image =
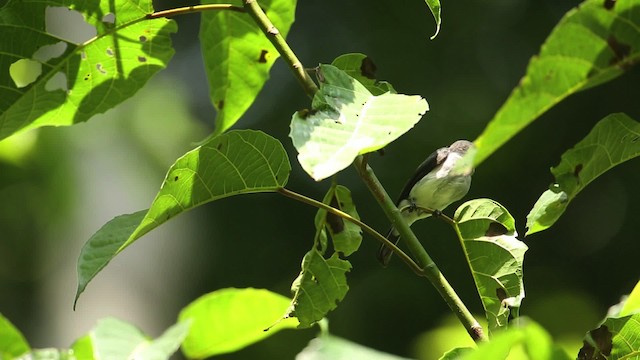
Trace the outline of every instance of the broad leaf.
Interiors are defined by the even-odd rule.
[[[177,323],[165,331],[161,336],[153,341],[134,326],[120,320],[112,318],[107,318],[99,321],[97,325],[87,336],[83,337],[74,344],[74,349],[78,349],[80,355],[91,355],[90,359],[129,359],[144,360],[167,359],[177,350],[189,331],[189,322]]]
[[[618,315],[623,316],[631,315],[640,312],[640,281],[638,281],[629,296],[624,300],[623,305]]]
[[[587,0],[578,7],[568,12],[558,24],[542,46],[539,54],[531,59],[525,76],[480,136],[474,142],[478,147],[476,165],[481,162],[543,113],[566,97],[578,91],[604,83],[624,73],[640,60],[640,0],[617,1]]]
[[[30,351],[30,347],[23,335],[9,320],[0,314],[0,359],[5,357],[10,358],[21,356]]]
[[[105,225],[86,242],[78,260],[78,275],[79,281],[76,300],[91,279],[114,257],[125,248],[142,236],[173,217],[192,208],[208,202],[235,195],[250,193],[275,191],[286,184],[291,169],[286,152],[279,141],[260,131],[244,130],[230,132],[214,138],[186,154],[175,162],[168,172],[159,192],[148,210],[144,210],[133,214],[116,217]]]
[[[295,359],[304,360],[317,360],[340,359],[344,360],[348,359],[385,360],[400,360],[407,359],[390,354],[381,352],[372,348],[366,347],[338,337],[325,335],[311,340],[308,346],[297,355]]]
[[[165,67],[174,53],[169,35],[177,30],[174,21],[163,19],[146,20],[145,16],[153,11],[151,0],[82,1],[49,0],[45,1],[10,1],[0,8],[0,32],[4,38],[14,41],[0,41],[0,140],[18,131],[48,125],[70,125],[85,121],[96,114],[104,112],[130,97],[137,91],[156,73]],[[75,21],[87,30],[85,38],[77,38],[79,30],[69,31]],[[68,25],[60,25],[56,28],[56,22]]]
[[[547,229],[555,223],[578,193],[599,176],[615,166],[640,155],[640,124],[623,113],[609,115],[596,124],[590,133],[570,150],[563,154],[559,165],[551,169],[556,181],[550,188],[542,194],[527,217],[527,235]]]
[[[636,359],[640,354],[640,313],[617,318],[607,318],[599,328],[591,331],[587,334],[584,340],[584,344],[578,355],[578,359],[583,360],[616,359]]]
[[[516,238],[515,221],[505,208],[493,200],[485,199],[475,199],[462,204],[456,211],[455,218],[469,264],[484,307],[490,332],[506,328],[510,317],[517,317],[520,304],[525,295],[523,281],[523,266],[524,256],[527,246]]]
[[[337,302],[342,300],[348,291],[348,287],[345,274],[352,268],[350,262],[340,259],[338,253],[334,253],[330,258],[325,259],[319,251],[314,248],[305,255],[302,262],[302,271],[292,286],[294,296],[290,309],[285,317],[294,316],[300,321],[300,327],[309,327],[321,319],[330,311],[336,308]]]
[[[241,289],[228,288],[219,290],[202,296],[187,306],[180,312],[179,321],[191,321],[191,327],[188,335],[183,344],[183,353],[189,358],[204,358],[216,355],[235,351],[260,341],[283,329],[296,327],[299,323],[293,318],[279,320],[290,304],[290,299],[281,295],[266,290],[249,288]]]
[[[210,89],[210,98],[217,111],[214,135],[222,133],[232,126],[245,112],[253,102],[269,77],[269,72],[279,54],[248,13],[222,10],[218,11],[203,12],[200,30],[201,46]],[[260,5],[282,36],[286,36],[294,20],[296,0],[261,0]],[[220,0],[202,1],[207,4],[228,3],[242,7],[243,1],[237,0],[226,1]]]
[[[347,54],[344,54],[334,59],[331,65],[343,71],[351,77],[357,80],[369,90],[374,95],[380,95],[388,92],[397,93],[391,84],[385,81],[380,81],[376,79],[376,72],[377,68],[372,59],[367,56],[367,55],[359,53],[351,53]]]
[[[357,155],[380,149],[412,128],[421,118],[428,109],[428,103],[421,97],[387,93],[377,96],[372,95],[370,91],[358,81],[331,65],[320,65],[317,72],[320,83],[320,89],[314,97],[311,110],[298,111],[293,115],[290,136],[298,152],[298,159],[304,170],[318,181],[328,177],[349,166]]]

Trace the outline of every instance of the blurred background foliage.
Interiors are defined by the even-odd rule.
[[[33,347],[64,347],[90,329],[100,317],[115,316],[132,323],[155,337],[176,320],[179,310],[200,295],[224,287],[259,287],[288,295],[291,282],[298,274],[301,259],[312,243],[314,209],[273,194],[248,195],[221,200],[196,209],[153,232],[120,255],[90,284],[73,313],[72,302],[76,284],[75,263],[82,245],[103,223],[118,215],[148,207],[170,165],[211,131],[215,114],[209,100],[197,36],[199,15],[177,17],[179,32],[173,36],[176,55],[168,68],[125,104],[73,128],[44,128],[0,143],[0,311],[23,331]],[[307,67],[330,62],[342,53],[361,52],[371,56],[378,68],[378,78],[390,81],[399,92],[426,96],[432,109],[411,132],[386,148],[384,156],[373,154],[369,161],[394,198],[414,169],[430,152],[459,138],[475,139],[523,75],[528,62],[561,17],[579,1],[535,0],[443,2],[443,29],[435,40],[429,41],[435,26],[424,2],[417,0],[386,2],[301,0],[288,42]],[[636,218],[640,212],[638,160],[634,160],[607,173],[582,192],[554,228],[523,239],[530,248],[525,260],[525,298],[521,312],[542,324],[575,355],[583,337],[638,279]],[[378,243],[366,235],[361,251],[351,256],[350,292],[329,318],[331,332],[359,343],[396,354],[427,359],[437,358],[444,350],[470,342],[434,289],[396,260],[385,270],[374,259]],[[637,67],[614,82],[574,95],[549,111],[477,168],[468,198],[489,197],[508,207],[523,235],[526,214],[553,179],[548,168],[557,164],[562,153],[586,135],[596,122],[611,112],[624,112],[640,120],[638,97],[639,71]],[[236,127],[261,129],[282,140],[294,166],[288,187],[320,200],[330,183],[315,183],[299,168],[288,134],[291,114],[310,103],[283,62],[278,61],[261,95]],[[481,315],[481,306],[455,235],[445,223],[427,219],[413,228],[471,310]],[[234,354],[224,355],[225,359],[293,358],[318,330],[286,331]],[[349,168],[338,176],[338,182],[350,187],[362,219],[384,233],[389,225],[354,172]],[[189,4],[177,1],[157,1],[156,10]]]

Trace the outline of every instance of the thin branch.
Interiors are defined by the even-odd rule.
[[[250,14],[290,68],[307,95],[312,98],[318,90],[317,86],[306,71],[304,67],[278,30],[273,24],[258,4],[256,0],[245,0],[244,5],[246,12]]]
[[[425,276],[423,271],[408,255],[378,232],[365,223],[338,209],[332,207],[326,204],[292,191],[285,188],[281,188],[277,190],[277,192],[287,197],[327,211],[344,219],[355,224],[378,240],[386,246],[392,249],[397,256],[403,261],[419,276]]]
[[[229,4],[205,4],[203,5],[198,5],[176,8],[159,11],[149,14],[145,17],[148,19],[153,19],[165,17],[171,17],[190,13],[206,11],[215,10],[227,10],[239,12],[245,12],[244,8],[237,6]]]
[[[357,156],[354,162],[354,165],[358,173],[365,183],[383,210],[403,239],[416,259],[419,266],[423,269],[425,276],[433,285],[450,308],[461,322],[475,342],[486,341],[483,329],[456,293],[414,234],[393,201],[377,178],[373,170],[366,162],[362,156]]]

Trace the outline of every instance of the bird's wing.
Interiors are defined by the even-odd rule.
[[[449,152],[448,147],[443,147],[432,153],[428,156],[425,160],[417,169],[415,173],[411,179],[406,183],[396,202],[396,206],[398,206],[402,200],[407,199],[414,185],[419,181],[427,174],[432,170],[443,162],[446,158]]]

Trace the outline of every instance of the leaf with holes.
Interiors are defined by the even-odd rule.
[[[480,136],[474,142],[479,149],[475,161],[479,164],[520,131],[553,106],[571,94],[609,81],[619,76],[640,61],[640,0],[619,1],[587,0],[566,14],[543,44],[539,54],[531,59],[526,74]]]
[[[5,39],[20,39],[20,41],[0,41],[0,140],[19,131],[47,125],[59,126],[76,124],[87,120],[96,114],[104,112],[132,96],[157,72],[166,67],[174,52],[169,35],[177,30],[175,22],[165,19],[145,20],[145,16],[153,11],[151,0],[136,1],[134,6],[129,0],[82,2],[76,1],[69,7],[69,1],[53,0],[44,2],[32,1],[11,1],[0,8],[0,31]]]
[[[362,231],[359,226],[336,215],[329,213],[325,210],[319,209],[315,218],[315,223],[316,229],[327,230],[331,236],[334,250],[341,253],[346,257],[358,250],[362,240]],[[359,220],[360,218],[352,199],[350,190],[343,185],[337,185],[329,190],[322,202],[346,213],[354,218]],[[320,248],[326,249],[326,244]]]
[[[621,317],[608,317],[599,328],[589,331],[585,337],[583,345],[578,355],[578,359],[592,360],[607,359],[636,359],[640,353],[640,312],[635,314]]]
[[[311,110],[304,110],[294,113],[291,124],[290,136],[298,152],[298,159],[304,170],[317,181],[324,179],[349,166],[358,155],[380,149],[412,128],[422,117],[428,109],[428,104],[422,97],[388,93],[375,96],[362,84],[334,66],[328,65],[320,65],[317,72],[321,87],[314,97]]]
[[[149,209],[132,214],[119,216],[107,223],[85,243],[78,260],[77,268],[79,281],[76,296],[76,301],[93,277],[107,265],[110,260],[140,237],[177,215],[205,203],[239,194],[276,191],[286,184],[291,169],[286,152],[279,141],[260,131],[242,130],[227,133],[214,138],[179,158],[169,170],[160,190]]]
[[[369,90],[374,95],[380,95],[386,93],[386,92],[397,93],[391,84],[385,81],[380,81],[376,79],[376,73],[377,67],[371,58],[364,54],[360,53],[351,53],[347,54],[344,54],[334,59],[331,65],[343,71],[351,77],[357,80]]]
[[[527,216],[527,235],[547,229],[555,223],[564,212],[569,204],[581,190],[598,177],[613,167],[640,155],[640,124],[623,113],[609,115],[597,123],[588,135],[571,149],[563,154],[559,165],[551,169],[556,181],[550,188],[543,193]]]
[[[224,132],[237,122],[254,101],[269,77],[269,72],[279,54],[248,13],[233,11],[202,12],[200,31],[201,47],[210,90],[210,98],[217,111],[214,135]],[[261,0],[260,5],[281,35],[286,36],[294,20],[296,4],[296,0]],[[227,3],[242,7],[243,0],[206,0],[203,4]]]
[[[495,201],[488,199],[475,199],[462,204],[456,211],[454,216],[475,283],[481,298],[487,319],[490,332],[506,328],[510,316],[517,317],[520,304],[525,295],[523,280],[523,261],[527,246],[516,238],[515,221],[506,209]]]
[[[335,253],[326,260],[317,249],[313,249],[304,256],[302,263],[302,271],[292,285],[292,290],[294,294],[290,309],[286,317],[295,316],[299,320],[301,328],[309,327],[321,319],[330,311],[337,307],[337,302],[343,299],[349,289],[346,279],[346,274],[351,268],[350,262],[339,258],[339,254]]]

